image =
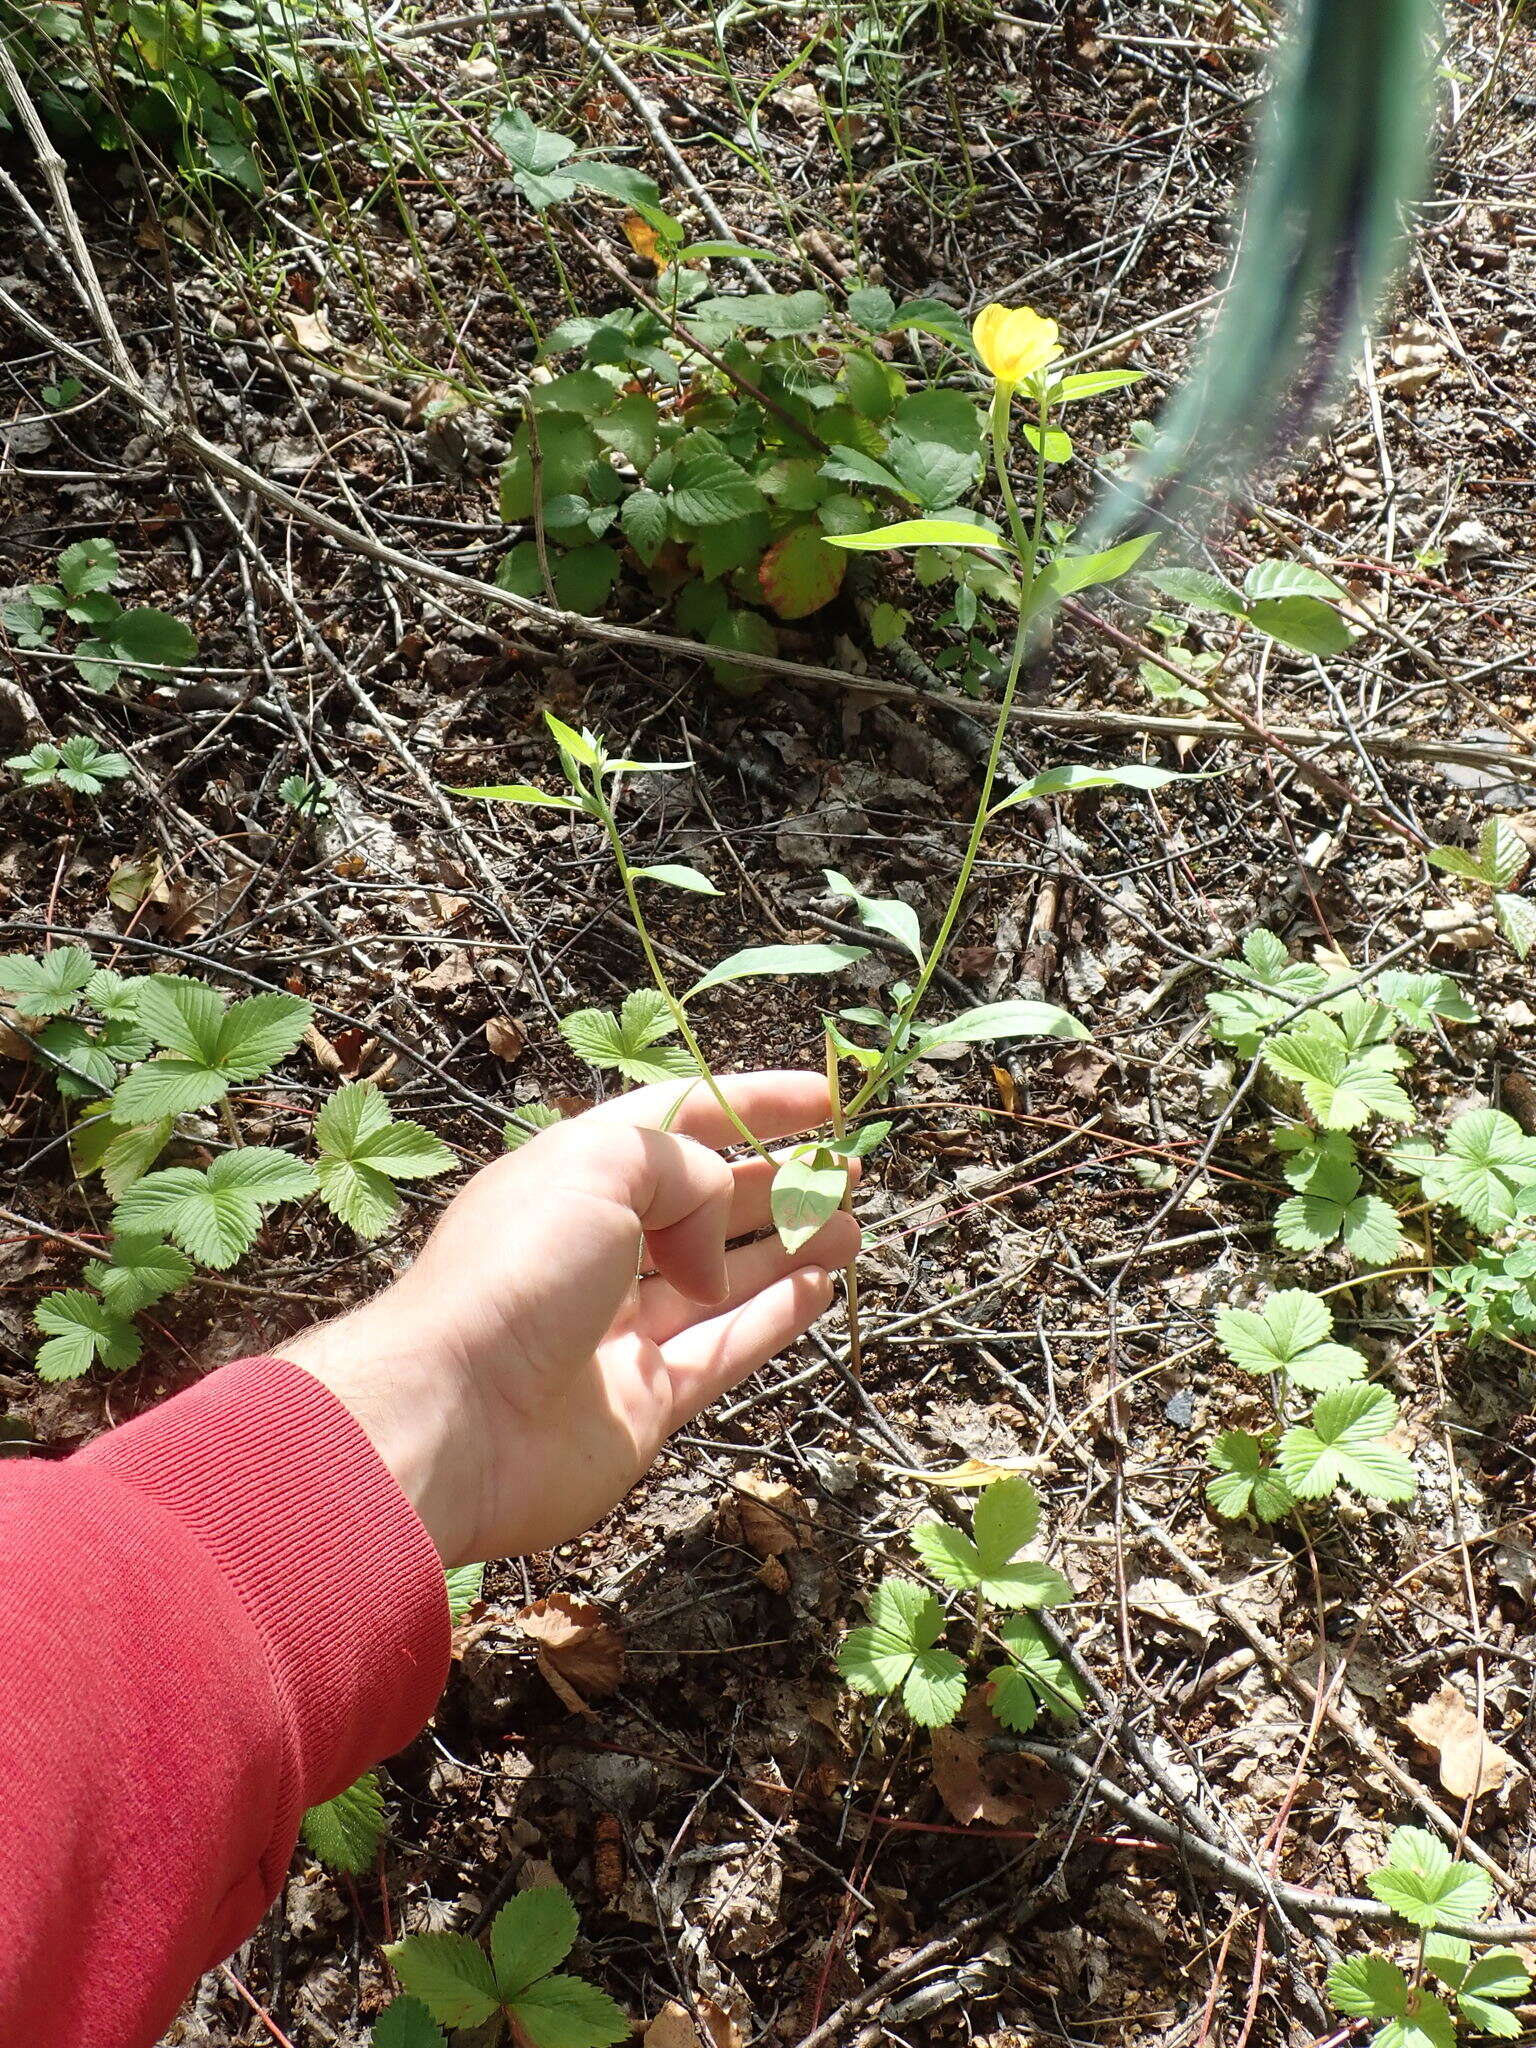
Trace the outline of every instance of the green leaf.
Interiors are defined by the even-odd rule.
[[[67,595],[76,596],[95,591],[106,591],[122,580],[118,550],[108,538],[93,537],[72,544],[60,555],[58,565],[59,581]]]
[[[722,453],[704,452],[686,458],[678,466],[670,495],[670,512],[686,526],[712,527],[766,508],[762,493],[745,469]]]
[[[371,2034],[372,2048],[447,2048],[446,2040],[425,2006],[415,1998],[404,1996],[394,1999],[374,2023]]]
[[[1445,1923],[1470,1924],[1484,1915],[1493,1899],[1491,1879],[1481,1868],[1455,1860],[1444,1843],[1424,1829],[1400,1826],[1392,1833],[1384,1866],[1366,1876],[1367,1886],[1377,1898],[1415,1926],[1430,1930]]]
[[[731,982],[758,976],[835,973],[868,957],[867,949],[846,944],[789,944],[747,948],[731,955],[706,973],[683,997],[685,1003],[707,990]]]
[[[600,444],[590,424],[573,414],[543,414],[538,423],[539,444],[538,485],[544,500],[578,493],[590,464],[600,455]],[[532,519],[534,511],[534,466],[529,429],[526,420],[513,435],[512,452],[500,472],[500,514],[511,525]]]
[[[680,864],[660,864],[652,866],[630,869],[632,879],[656,881],[688,892],[716,897],[723,894],[710,879],[697,868]]]
[[[1162,788],[1174,781],[1197,777],[1146,764],[1130,763],[1110,768],[1068,764],[1041,771],[993,806],[988,815],[989,820],[1018,805],[1046,796],[1114,786],[1151,790]]]
[[[1514,1220],[1521,1191],[1536,1184],[1536,1139],[1527,1136],[1513,1118],[1500,1111],[1485,1109],[1466,1112],[1451,1124],[1444,1152],[1423,1168],[1420,1180],[1429,1199],[1449,1203],[1479,1231],[1489,1232]]]
[[[941,1725],[955,1716],[964,1700],[965,1668],[951,1653],[935,1648],[947,1620],[937,1597],[908,1581],[887,1578],[875,1591],[870,1602],[870,1626],[850,1631],[839,1648],[836,1661],[842,1677],[855,1691],[884,1696],[900,1689],[909,1714],[923,1726]]]
[[[921,968],[926,958],[918,915],[910,905],[898,899],[875,899],[866,897],[845,877],[832,869],[823,869],[831,894],[852,901],[863,924],[899,941]]]
[[[1321,572],[1301,563],[1277,560],[1258,563],[1248,571],[1243,583],[1243,593],[1250,605],[1264,601],[1275,601],[1302,596],[1337,602],[1345,600],[1347,594],[1337,582]]]
[[[1336,1965],[1328,1974],[1327,1989],[1337,2009],[1348,2016],[1363,2018],[1390,2018],[1407,2012],[1412,1988],[1402,1970],[1382,1955],[1367,1954]]]
[[[1029,608],[1032,612],[1059,598],[1116,580],[1130,571],[1158,538],[1154,533],[1136,536],[1109,549],[1083,555],[1062,555],[1053,560],[1037,577],[1030,595]]]
[[[1090,1038],[1088,1030],[1067,1012],[1052,1004],[1023,999],[983,1005],[919,1032],[917,1042],[921,1050],[948,1043],[986,1043],[1018,1038],[1062,1038],[1078,1040]]]
[[[1393,1070],[1407,1062],[1408,1055],[1388,1042],[1354,1048],[1334,1017],[1314,1012],[1286,1031],[1276,1034],[1264,1047],[1264,1062],[1277,1075],[1296,1084],[1306,1105],[1325,1128],[1350,1130],[1377,1117],[1407,1123],[1414,1114],[1410,1097],[1392,1077]]]
[[[483,1562],[448,1568],[444,1574],[450,1621],[455,1626],[464,1620],[472,1608],[482,1598],[485,1568]]]
[[[833,480],[863,484],[915,502],[917,497],[888,467],[859,450],[837,444],[821,466],[820,474]]]
[[[690,325],[713,328],[727,333],[753,327],[777,339],[815,333],[830,315],[830,303],[825,294],[811,288],[789,294],[760,293],[737,296],[716,296],[699,301],[689,314]]]
[[[128,1235],[115,1239],[109,1248],[108,1263],[88,1262],[83,1278],[101,1294],[109,1309],[119,1316],[129,1317],[186,1284],[193,1276],[193,1266],[177,1251],[156,1236]]]
[[[676,1034],[677,1022],[665,998],[655,989],[640,989],[626,997],[620,1014],[594,1008],[576,1012],[561,1021],[560,1031],[577,1056],[600,1070],[615,1070],[631,1081],[642,1082],[696,1075],[697,1067],[687,1048],[665,1046],[660,1042]]]
[[[44,1297],[34,1309],[33,1321],[50,1339],[40,1348],[36,1366],[41,1379],[53,1381],[80,1376],[97,1360],[110,1370],[124,1370],[136,1363],[141,1351],[141,1338],[126,1317],[113,1311],[107,1304],[81,1289],[61,1290]]]
[[[660,493],[643,487],[631,493],[622,503],[619,516],[621,528],[643,565],[649,567],[655,560],[667,537],[669,518],[666,501]]]
[[[770,1200],[771,1217],[785,1251],[792,1254],[811,1239],[839,1209],[848,1185],[848,1170],[844,1161],[822,1146],[801,1148],[778,1165],[771,1187]]]
[[[503,2001],[511,2004],[537,1979],[548,1975],[562,1962],[574,1944],[578,1931],[578,1916],[568,1890],[557,1882],[519,1892],[498,1911],[490,1929],[490,1951],[498,1990]]]
[[[113,621],[105,636],[118,659],[137,669],[173,673],[185,667],[198,653],[198,640],[189,628],[163,611],[146,607],[125,612]]]
[[[1142,580],[1162,595],[1200,610],[1240,619],[1247,617],[1243,599],[1219,577],[1206,571],[1182,567],[1170,567],[1144,573]]]
[[[500,2004],[489,1959],[476,1943],[460,1933],[440,1932],[411,1935],[385,1947],[384,1952],[408,1993],[418,1998],[441,2025],[451,2028],[478,2026],[493,2016]]]
[[[1294,596],[1260,602],[1251,606],[1248,616],[1252,625],[1266,636],[1298,651],[1326,657],[1344,653],[1352,644],[1353,636],[1346,622],[1332,606],[1314,597]]]
[[[307,1809],[301,1824],[303,1839],[317,1859],[332,1869],[358,1876],[372,1868],[387,1825],[378,1775],[370,1770],[334,1798]]]
[[[1330,1341],[1333,1315],[1325,1299],[1301,1290],[1280,1290],[1268,1296],[1261,1311],[1227,1310],[1217,1316],[1217,1337],[1230,1360],[1243,1371],[1256,1375],[1284,1372],[1301,1387],[1326,1391],[1363,1378],[1367,1362],[1357,1350]]]
[[[464,797],[509,803],[558,808],[580,809],[584,807],[574,798],[563,794],[552,794],[527,784],[509,784],[505,785],[448,786],[448,793]]]
[[[511,162],[514,182],[526,201],[539,212],[570,198],[577,188],[577,178],[556,169],[575,153],[576,145],[563,136],[536,126],[522,108],[512,107],[500,115],[491,128],[492,138]]]
[[[848,294],[847,310],[851,319],[870,333],[881,334],[889,329],[896,311],[895,301],[891,293],[882,286],[857,288]]]
[[[1506,940],[1522,961],[1526,959],[1536,942],[1536,904],[1527,898],[1507,893],[1497,893],[1492,901],[1497,923]]]
[[[72,1010],[94,972],[90,955],[78,946],[64,946],[36,956],[20,954],[0,956],[0,993],[10,997],[16,1010],[25,1018],[47,1018]]]
[[[100,1119],[107,1130],[115,1130],[96,1162],[108,1192],[116,1201],[146,1173],[163,1150],[172,1133],[173,1119],[166,1117],[127,1127],[117,1126],[110,1114],[110,1105],[106,1105],[107,1114]]]
[[[1431,1935],[1424,1943],[1425,1968],[1452,1989],[1460,2016],[1475,2030],[1514,2040],[1522,2034],[1520,2018],[1507,2007],[1523,1999],[1531,1987],[1530,1975],[1517,1951],[1506,1948],[1489,1949],[1473,1959],[1470,1943],[1455,1936]]]
[[[1032,452],[1041,453],[1043,443],[1043,458],[1048,464],[1059,465],[1071,459],[1074,452],[1072,440],[1064,430],[1054,427],[1047,428],[1043,438],[1038,428],[1023,421],[1017,429]]]
[[[1010,1663],[989,1673],[993,1710],[1000,1722],[1022,1733],[1032,1724],[1040,1705],[1057,1720],[1070,1724],[1086,1705],[1086,1695],[1073,1671],[1059,1656],[1038,1623],[1023,1613],[1010,1617],[1000,1632]]]
[[[906,547],[949,546],[1012,552],[1011,547],[995,529],[981,523],[963,522],[957,519],[921,519],[899,522],[860,533],[828,536],[828,545],[860,552],[887,551]]]
[[[301,999],[278,991],[259,995],[229,1005],[218,991],[186,977],[156,975],[143,980],[138,999],[138,1020],[171,1055],[145,1064],[119,1084],[113,1103],[115,1120],[126,1124],[181,1113],[219,1101],[233,1083],[258,1079],[296,1048],[312,1020],[312,1007]]]
[[[1295,1500],[1287,1483],[1276,1473],[1266,1456],[1262,1442],[1247,1432],[1236,1430],[1220,1434],[1209,1447],[1208,1456],[1217,1473],[1207,1484],[1206,1494],[1214,1511],[1232,1520],[1252,1513],[1264,1522],[1278,1519],[1292,1509]]]
[[[315,1125],[318,1191],[332,1212],[367,1241],[381,1234],[402,1206],[394,1181],[431,1177],[453,1167],[454,1154],[419,1123],[394,1120],[384,1096],[372,1082],[355,1082],[338,1089],[322,1109]]]
[[[1011,1477],[993,1481],[976,1500],[972,1538],[937,1520],[920,1523],[910,1532],[913,1546],[936,1578],[960,1590],[977,1590],[986,1598],[1009,1609],[1060,1604],[1073,1598],[1072,1587],[1060,1573],[1034,1560],[1016,1560],[1016,1555],[1035,1534],[1039,1518],[1039,1497],[1026,1479]]]
[[[512,2008],[517,2026],[532,2048],[602,2048],[628,2039],[633,2031],[630,2020],[607,1994],[583,1980],[563,1973],[543,1978],[518,1997]]]
[[[1377,976],[1373,985],[1375,996],[1413,1029],[1432,1031],[1437,1017],[1457,1022],[1471,1023],[1478,1021],[1478,1012],[1450,975],[1387,970]]]
[[[198,1263],[221,1270],[233,1264],[252,1243],[260,1227],[264,1208],[278,1201],[297,1198],[313,1191],[317,1183],[313,1169],[289,1153],[269,1148],[247,1147],[217,1157],[205,1173],[188,1168],[172,1168],[145,1175],[126,1191],[113,1214],[114,1233],[167,1235]]]
[[[1282,1435],[1278,1450],[1279,1471],[1299,1500],[1323,1498],[1340,1482],[1369,1499],[1401,1501],[1411,1498],[1416,1482],[1411,1460],[1382,1441],[1398,1422],[1398,1405],[1390,1394],[1378,1387],[1355,1383],[1322,1395],[1315,1405],[1310,1425],[1290,1427]]]
[[[745,652],[772,656],[777,653],[778,642],[773,629],[760,612],[742,609],[729,609],[711,623],[706,635],[709,646],[727,652]],[[761,673],[738,662],[718,659],[710,662],[711,669],[720,683],[754,685],[761,680]]]
[[[1050,384],[1047,395],[1048,404],[1052,408],[1062,404],[1074,402],[1141,381],[1147,373],[1137,370],[1121,368],[1095,372],[1069,374],[1059,378]]]
[[[804,618],[824,607],[841,589],[847,567],[846,558],[824,534],[815,520],[793,526],[763,554],[756,578],[769,607],[780,619]]]

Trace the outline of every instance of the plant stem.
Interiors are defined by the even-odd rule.
[[[673,993],[651,938],[614,816],[602,790],[600,774],[594,772],[592,780],[595,806],[618,871],[630,917],[654,983],[665,1002],[701,1077],[734,1130],[764,1160],[772,1156],[739,1116],[717,1081],[693,1032],[681,1002]]]
[[[993,462],[1020,565],[1019,616],[1012,654],[990,746],[980,794],[963,860],[938,932],[925,959],[914,988],[900,1010],[892,1043],[901,1043],[944,954],[963,907],[990,811],[993,790],[1030,631],[1030,601],[1037,578],[1036,567],[1044,525],[1046,473],[1045,448],[1048,406],[1040,396],[1033,526],[1026,528],[1008,475],[1007,444],[1012,387],[997,385],[990,414]],[[856,1093],[847,1110],[849,1116],[857,1114],[888,1080],[888,1065],[883,1059]]]
[[[856,1261],[851,1261],[844,1271],[849,1339],[849,1370],[855,1379],[862,1378],[862,1352],[858,1281]],[[846,1123],[842,1099],[840,1062],[830,1028],[824,1034],[825,1064],[829,1094],[833,1135],[840,1139],[845,1135]],[[850,1168],[840,1209],[851,1211],[853,1187],[852,1173]]]

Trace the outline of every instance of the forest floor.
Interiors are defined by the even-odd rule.
[[[849,1374],[844,1310],[671,1446],[648,1481],[588,1539],[490,1570],[434,1725],[386,1770],[389,1833],[376,1872],[338,1880],[303,1852],[259,1934],[200,1987],[166,2041],[358,2048],[391,1989],[379,1945],[405,1929],[484,1926],[503,1898],[552,1869],[582,1910],[580,1962],[663,2048],[689,2043],[1241,2044],[1280,2048],[1352,2038],[1321,1989],[1328,1964],[1380,1930],[1264,1901],[1271,1882],[1358,1900],[1394,1825],[1461,1824],[1496,1867],[1500,1917],[1536,1916],[1529,1768],[1535,1579],[1530,1355],[1431,1331],[1422,1266],[1352,1290],[1349,1310],[1398,1394],[1421,1485],[1411,1509],[1340,1508],[1306,1536],[1211,1517],[1204,1443],[1260,1406],[1212,1340],[1216,1311],[1295,1277],[1268,1229],[1277,1174],[1204,1019],[1213,966],[1255,925],[1361,963],[1392,953],[1464,976],[1483,1022],[1433,1039],[1413,1072],[1425,1122],[1489,1101],[1532,1123],[1536,1005],[1519,961],[1443,911],[1456,895],[1383,815],[1436,843],[1469,843],[1495,813],[1536,841],[1536,62],[1489,5],[1451,5],[1438,177],[1386,327],[1322,434],[1209,538],[1220,567],[1296,555],[1337,575],[1377,626],[1326,664],[1255,640],[1226,686],[1291,752],[1204,730],[1196,707],[1151,701],[1132,655],[1072,623],[1028,675],[1008,746],[1019,774],[1059,761],[1156,760],[1206,779],[1021,807],[991,831],[950,966],[953,1004],[1044,992],[1090,1025],[1092,1041],[919,1065],[891,1143],[865,1177],[862,1380]],[[582,143],[629,149],[691,220],[695,200],[653,146],[658,128],[740,238],[799,251],[810,284],[878,283],[970,310],[994,297],[1048,311],[1087,366],[1146,370],[1073,421],[1081,445],[1112,450],[1178,379],[1209,319],[1262,73],[1233,6],[733,8],[717,17],[663,4],[606,9],[580,37],[561,7],[500,8],[389,42],[380,90],[413,109],[429,173],[406,176],[413,232],[383,201],[379,154],[337,129],[329,243],[293,181],[217,224],[118,157],[69,188],[129,361],[161,398],[184,388],[205,434],[288,502],[178,456],[100,382],[55,410],[38,397],[79,365],[13,324],[5,339],[0,584],[30,585],[82,536],[115,541],[133,596],[193,625],[201,656],[182,684],[102,696],[37,650],[0,646],[4,752],[62,729],[93,732],[132,763],[101,804],[0,787],[0,951],[77,942],[130,971],[170,965],[310,997],[318,1028],[280,1082],[248,1103],[249,1132],[300,1125],[333,1079],[373,1076],[472,1165],[496,1155],[510,1107],[593,1097],[557,1020],[645,980],[611,872],[588,824],[445,800],[444,786],[550,778],[543,709],[693,772],[630,786],[631,856],[703,866],[724,893],[657,912],[666,961],[690,977],[738,945],[858,935],[820,875],[830,865],[936,923],[965,842],[990,707],[874,651],[851,603],[781,635],[781,652],[825,671],[731,695],[676,653],[524,628],[434,572],[488,579],[507,543],[494,478],[533,349],[488,248],[542,326],[623,297],[598,245],[644,282],[611,206],[587,204],[583,238],[550,239],[473,138],[510,99]],[[920,1476],[971,1457],[1028,1471],[1047,1499],[1046,1546],[1078,1591],[1058,1619],[1101,1692],[1056,1766],[1000,1750],[975,1716],[935,1740],[851,1700],[832,1655],[919,1511],[948,1504]],[[132,1373],[40,1385],[30,1312],[106,1219],[69,1171],[57,1101],[35,1066],[1,1064],[0,1386],[10,1435],[55,1455],[228,1358],[373,1291],[404,1263],[433,1206],[368,1248],[309,1210],[282,1212],[230,1290],[200,1285],[164,1308]],[[821,1064],[820,987],[800,980],[723,989],[699,1009],[716,1066]],[[1501,1781],[1458,1799],[1404,1719],[1450,1690],[1511,1757]],[[59,338],[99,358],[100,341],[37,226],[11,216],[5,286]],[[423,370],[462,353],[510,409],[430,414]],[[519,1619],[534,1601],[594,1603],[544,1663]],[[912,641],[930,664],[946,642],[896,565],[877,578],[920,613]],[[278,800],[290,774],[335,785],[319,822]],[[3,161],[45,220],[49,192],[16,136]],[[861,1002],[901,973],[878,948],[851,978]],[[371,537],[387,560],[336,545],[311,514]],[[1092,492],[1077,466],[1053,486],[1063,518]],[[1347,805],[1303,772],[1313,755],[1354,792]],[[1528,775],[1478,764],[1479,744],[1530,762]],[[1302,1285],[1348,1278],[1326,1253]]]

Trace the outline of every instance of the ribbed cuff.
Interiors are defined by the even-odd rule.
[[[351,1413],[319,1381],[285,1360],[255,1357],[225,1367],[139,1418],[106,1434],[77,1455],[110,1469],[192,1530],[232,1586],[263,1645],[287,1731],[278,1834],[309,1804],[334,1796],[365,1768],[405,1746],[428,1720],[448,1674],[450,1633],[442,1564],[425,1529]]]

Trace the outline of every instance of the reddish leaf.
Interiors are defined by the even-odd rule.
[[[827,604],[839,591],[846,571],[847,555],[828,544],[816,522],[807,522],[791,529],[766,551],[759,566],[758,580],[769,607],[781,618],[792,619],[807,616]]]

